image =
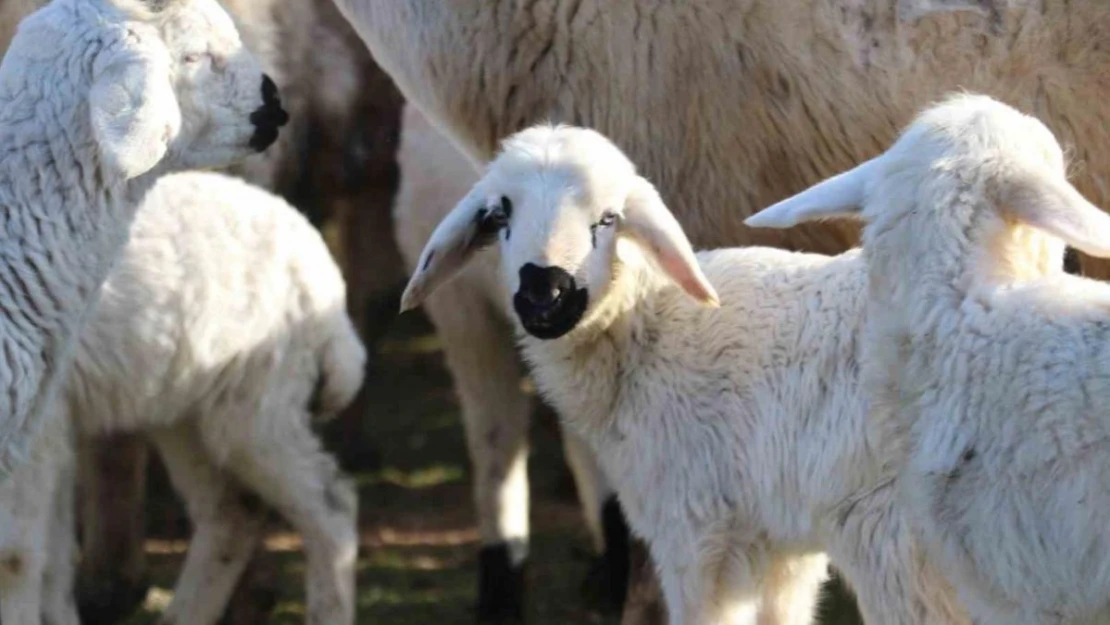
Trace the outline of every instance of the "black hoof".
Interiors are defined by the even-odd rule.
[[[1081,264],[1077,250],[1069,246],[1066,250],[1064,258],[1064,268],[1065,272],[1074,275],[1082,275]]]
[[[504,544],[482,547],[479,556],[479,583],[478,622],[485,624],[506,625],[524,622],[525,562],[513,567],[511,560],[509,546]]]
[[[615,495],[607,499],[602,509],[602,526],[605,543],[605,551],[602,556],[596,559],[590,569],[583,585],[583,591],[589,601],[604,612],[614,614],[620,614],[626,600],[630,567],[630,532],[619,503]]]

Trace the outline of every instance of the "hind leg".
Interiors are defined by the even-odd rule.
[[[266,510],[257,500],[242,489],[213,463],[194,425],[187,423],[152,432],[151,436],[165,464],[175,490],[183,497],[194,528],[184,566],[175,586],[173,600],[162,618],[162,623],[169,625],[214,625],[220,618],[243,572],[260,540],[266,517]]]
[[[307,566],[306,621],[309,625],[352,625],[355,617],[355,567],[358,549],[357,522],[357,495],[352,484],[340,474],[335,460],[321,449],[320,442],[307,425],[308,419],[292,413],[287,420],[276,419],[266,425],[240,432],[225,429],[206,441],[209,448],[227,450],[227,470],[279,512],[302,535]]]

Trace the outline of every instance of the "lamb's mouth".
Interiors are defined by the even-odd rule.
[[[588,302],[588,293],[586,288],[577,288],[562,296],[548,308],[538,310],[528,304],[519,294],[514,296],[514,307],[525,331],[533,337],[543,340],[551,340],[560,338],[574,329],[584,315]]]

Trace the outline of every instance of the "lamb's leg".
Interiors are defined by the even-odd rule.
[[[131,433],[118,433],[106,436],[80,437],[77,445],[79,467],[77,490],[82,555],[77,573],[76,586],[77,602],[82,620],[91,623],[114,623],[132,613],[145,596],[150,584],[147,574],[144,546],[145,531],[146,473],[150,446],[144,436]]]
[[[521,388],[522,372],[509,328],[485,299],[480,285],[468,284],[473,277],[465,274],[445,285],[424,304],[443,342],[446,358],[460,402],[474,479],[474,491],[482,547],[480,557],[478,617],[484,621],[518,620],[523,618],[525,571],[529,533],[529,491],[526,468],[528,451],[527,436],[531,403]]]
[[[806,625],[813,622],[819,598],[821,585],[828,577],[828,557],[822,553],[797,556],[783,556],[772,560],[765,579],[758,621],[760,625]]]
[[[220,619],[236,585],[260,540],[266,517],[266,508],[241,488],[213,463],[193,424],[183,424],[154,431],[151,436],[164,462],[174,488],[184,499],[194,529],[185,563],[174,590],[174,598],[162,618],[162,623],[176,625],[214,625]]]
[[[49,536],[47,569],[44,578],[44,625],[79,625],[81,621],[78,616],[74,595],[74,581],[79,558],[76,537],[76,522],[74,514],[76,473],[73,458],[69,457],[59,468],[58,481],[55,489],[54,512],[49,520]]]
[[[53,508],[57,472],[53,460],[36,450],[8,476],[0,481],[0,622],[4,625],[40,625],[42,617],[43,582],[47,557],[46,535],[50,516]]]
[[[256,492],[291,523],[302,535],[307,564],[306,621],[309,625],[352,625],[355,617],[355,569],[358,547],[357,522],[357,494],[352,483],[341,475],[334,459],[322,450],[320,442],[308,427],[309,418],[303,415],[289,415],[286,419],[269,427],[243,428],[241,433],[228,428],[211,428],[220,439],[207,441],[209,449],[224,449],[230,452],[227,468],[244,484]],[[238,433],[243,434],[241,439],[227,440]]]

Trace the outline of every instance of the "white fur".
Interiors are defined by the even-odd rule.
[[[541,341],[516,324],[524,353],[545,396],[555,404],[565,424],[588,442],[615,485],[635,532],[646,538],[660,574],[671,625],[731,623],[806,623],[811,619],[829,553],[859,591],[863,611],[872,623],[954,622],[960,619],[945,583],[920,560],[892,504],[892,488],[869,438],[859,376],[858,332],[863,323],[866,271],[858,251],[832,257],[762,248],[728,249],[688,256],[689,245],[655,192],[617,148],[592,130],[541,125],[512,136],[481,179],[432,235],[403,300],[409,307],[462,266],[443,267],[482,254],[470,245],[481,219],[510,199],[513,212],[499,235],[502,293],[516,297],[524,264],[563,268],[589,295],[582,318],[562,336]],[[607,211],[619,215],[612,226],[599,225]]]
[[[1062,149],[1042,122],[988,97],[966,95],[951,98],[923,112],[886,153],[841,177],[833,201],[824,183],[768,209],[760,221],[773,225],[845,212],[862,215],[870,288],[866,384],[874,399],[874,418],[892,467],[897,467],[902,504],[919,533],[927,556],[949,572],[976,623],[1095,623],[1110,619],[1110,543],[1106,541],[1105,520],[1110,510],[1110,469],[1105,442],[1110,439],[1107,333],[1110,286],[1061,273],[1064,242],[1097,256],[1110,256],[1110,219],[1067,182]]]
[[[0,266],[0,387],[0,475],[6,473],[41,421],[72,357],[73,345],[101,282],[124,244],[133,212],[156,176],[178,168],[223,165],[248,155],[255,127],[248,117],[262,105],[262,74],[252,56],[243,49],[229,17],[214,0],[169,0],[157,13],[141,0],[58,0],[23,20],[0,66],[0,159],[0,204],[4,209],[4,251]]]
[[[240,181],[217,174],[193,173],[168,175],[156,183],[138,214],[123,256],[106,283],[94,315],[83,334],[60,408],[84,435],[126,431],[145,432],[152,437],[189,512],[196,531],[166,619],[179,625],[215,624],[260,537],[267,508],[250,502],[255,495],[280,512],[303,535],[308,566],[307,622],[316,625],[354,623],[354,568],[357,546],[355,493],[310,429],[311,421],[332,415],[350,402],[362,382],[365,352],[346,313],[344,282],[320,235],[300,214],[276,197]],[[47,527],[31,524],[0,545],[41,565],[48,552],[38,547]],[[26,510],[50,509],[51,483],[17,472],[9,486],[36,504]],[[28,465],[27,472],[68,471],[71,464],[68,450]],[[30,591],[16,596],[0,586],[0,605],[28,605]],[[24,507],[0,496],[0,508],[22,517]],[[53,434],[40,437],[40,446],[57,446],[66,439]],[[71,479],[61,482],[60,492],[73,493]],[[37,621],[6,619],[4,625],[22,625]],[[34,578],[20,577],[20,584],[33,585]],[[72,537],[73,526],[57,528]],[[68,589],[47,589],[65,596]],[[11,545],[23,540],[22,551]]]
[[[745,228],[741,221],[759,209],[871,155],[888,143],[919,107],[958,85],[989,93],[1038,112],[1061,138],[1084,140],[1075,153],[1078,187],[1105,205],[1110,199],[1110,113],[1103,94],[1110,53],[1100,34],[1110,30],[1110,4],[1061,0],[833,0],[816,4],[810,0],[641,0],[620,3],[585,0],[530,0],[523,11],[518,0],[339,0],[335,1],[414,108],[418,107],[474,163],[485,165],[504,136],[545,119],[590,126],[613,138],[657,185],[691,240],[699,246],[765,245],[822,253],[840,253],[858,242],[851,224],[807,225],[780,231]],[[489,343],[507,337],[500,314],[468,304],[497,298],[493,289],[453,311],[431,299],[427,310],[439,330],[449,364],[490,360],[505,364],[483,376],[451,365],[475,465],[494,465],[493,474],[474,473],[482,491],[504,493],[504,500],[527,501],[527,483],[497,471],[494,458],[526,446],[526,405],[516,391],[519,372],[508,346]],[[417,225],[440,219],[451,204],[398,202],[394,217]],[[436,169],[458,157],[443,150],[403,162],[403,176],[438,176]],[[401,242],[411,269],[431,229]],[[1110,264],[1086,257],[1080,259],[1086,275],[1110,278]],[[486,443],[485,431],[495,428],[516,439]],[[495,510],[478,503],[479,518],[496,517]],[[483,275],[473,283],[496,281]]]

